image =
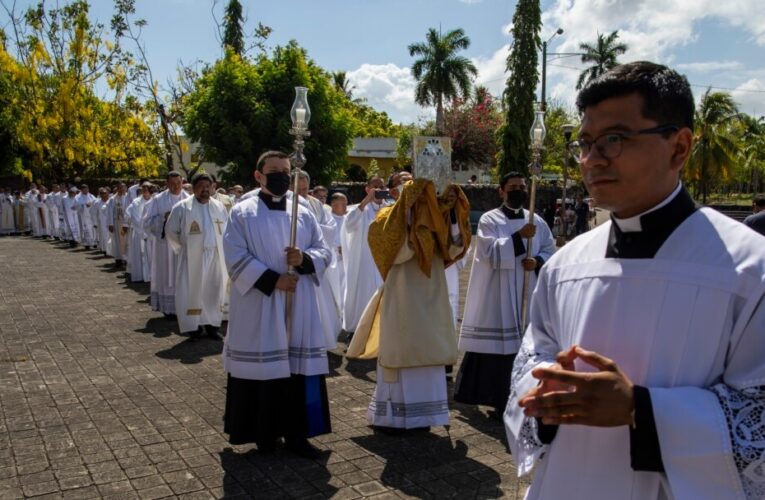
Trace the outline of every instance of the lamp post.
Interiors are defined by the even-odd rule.
[[[529,166],[529,170],[532,175],[529,199],[529,217],[528,224],[534,225],[535,219],[536,190],[538,181],[542,168],[541,155],[546,134],[546,129],[544,123],[544,112],[542,103],[540,103],[540,108],[536,113],[534,121],[530,130],[532,157],[532,161]],[[521,317],[522,332],[524,332],[528,324],[529,294],[529,284],[531,271],[524,269],[522,294]],[[526,253],[526,259],[533,259],[533,238],[527,238]]]
[[[569,146],[571,142],[571,138],[575,125],[573,124],[564,124],[562,127],[566,144],[564,156],[563,169],[562,205],[561,219],[562,223],[562,230],[563,234],[558,239],[558,246],[562,246],[566,243],[567,229],[566,211],[565,209],[567,196],[568,168],[570,157],[570,151]]]
[[[548,40],[543,42],[542,45],[543,56],[542,61],[541,93],[541,111],[546,111],[546,71],[547,49],[548,44],[555,36],[563,34],[564,32],[563,28],[558,28]]]
[[[299,201],[298,194],[299,173],[307,161],[303,151],[305,146],[304,138],[311,136],[307,126],[310,120],[311,114],[307,98],[307,87],[295,87],[296,96],[291,109],[290,115],[292,123],[289,133],[294,136],[293,151],[290,160],[294,177],[292,189],[291,225],[289,246],[293,249],[296,245],[298,210]],[[291,335],[293,294],[288,292],[286,299],[286,329],[288,341]],[[288,273],[295,275],[294,266],[288,266]]]

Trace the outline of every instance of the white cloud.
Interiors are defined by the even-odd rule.
[[[507,77],[506,68],[506,60],[509,53],[509,44],[506,44],[488,57],[478,57],[471,59],[479,72],[475,82],[478,85],[483,85],[487,87],[492,95],[496,97],[501,95],[504,89]]]
[[[483,0],[459,0],[460,3],[462,3],[470,5],[481,3]]]
[[[400,67],[392,63],[378,65],[365,64],[347,74],[348,81],[355,87],[354,96],[366,98],[369,105],[378,110],[385,111],[395,122],[416,122],[421,116],[429,117],[435,113],[432,109],[422,108],[414,102],[414,94],[416,83],[408,67]]]
[[[542,37],[547,40],[557,27],[564,28],[564,33],[551,42],[551,52],[580,52],[579,43],[595,43],[598,33],[608,33],[619,29],[619,41],[628,45],[628,51],[620,57],[620,61],[650,60],[670,65],[674,63],[676,50],[695,42],[699,36],[697,23],[703,19],[713,19],[743,30],[750,35],[755,43],[765,46],[765,11],[760,0],[674,0],[669,8],[665,0],[556,0],[554,4],[542,14],[543,24]],[[575,86],[581,64],[576,57],[554,61],[548,58],[548,95],[572,104],[576,93]],[[731,72],[743,69],[743,65],[734,61],[713,61],[693,63],[677,64],[677,68],[685,71],[698,72],[726,71],[728,76],[732,76]]]
[[[740,110],[745,113],[757,116],[765,116],[765,80],[761,80],[756,78],[752,78],[738,86],[730,93],[738,104]]]
[[[702,62],[682,63],[675,66],[678,70],[703,73],[719,71],[738,70],[743,68],[744,66],[740,61],[706,61]]]

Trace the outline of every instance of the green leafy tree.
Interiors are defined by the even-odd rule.
[[[528,172],[530,157],[529,146],[530,142],[529,131],[534,119],[535,90],[539,79],[537,68],[538,52],[541,47],[540,33],[541,25],[541,13],[539,0],[518,0],[513,18],[512,36],[514,40],[507,61],[507,70],[510,75],[507,81],[503,97],[506,112],[504,125],[497,132],[499,147],[497,158],[498,172],[501,175],[510,171]]]
[[[308,58],[304,49],[293,41],[285,46],[275,48],[271,57],[262,54],[255,62],[248,62],[229,50],[224,58],[202,74],[194,91],[187,96],[183,126],[191,140],[201,142],[208,159],[222,166],[232,161],[237,167],[223,173],[227,181],[251,184],[253,171],[257,157],[266,149],[277,149],[288,152],[292,150],[293,137],[289,133],[290,125],[290,111],[294,98],[294,86],[304,86],[309,89],[308,97],[312,112],[310,124],[311,136],[306,141],[307,170],[316,182],[327,183],[338,176],[346,167],[348,150],[354,131],[354,119],[346,96],[336,88],[329,74]]]
[[[488,92],[479,92],[475,98],[464,101],[455,98],[445,112],[445,133],[452,139],[452,164],[455,169],[466,170],[472,166],[493,167],[496,158],[497,146],[494,136],[502,121],[501,113]]]
[[[353,90],[356,88],[349,81],[347,78],[347,71],[336,71],[332,73],[333,81],[338,90],[340,90],[349,100],[353,100]]]
[[[762,192],[763,179],[765,176],[765,117],[756,118],[749,115],[744,114],[740,117],[743,130],[741,135],[742,141],[742,146],[739,151],[739,162],[741,174],[741,179],[748,184],[751,192]]]
[[[688,162],[685,175],[695,182],[701,191],[703,204],[706,201],[710,185],[722,179],[727,179],[730,175],[736,162],[736,153],[737,141],[734,130],[739,118],[737,106],[728,92],[713,92],[709,88],[701,98],[695,114],[695,121],[694,142]]]
[[[577,90],[581,89],[591,80],[596,78],[619,64],[618,60],[618,56],[624,54],[629,47],[623,43],[617,43],[618,36],[618,30],[607,35],[601,34],[597,34],[597,40],[595,44],[579,43],[579,49],[583,52],[581,56],[581,62],[589,65],[580,75],[577,82]]]
[[[567,177],[577,182],[581,181],[581,175],[575,163],[567,152],[567,146],[563,126],[567,124],[576,124],[578,120],[575,113],[558,102],[547,103],[547,108],[545,116],[546,135],[544,145],[545,149],[543,157],[544,165],[543,172],[561,174],[565,162],[567,162]],[[577,129],[572,130],[572,138],[576,137]]]
[[[452,30],[444,36],[431,27],[426,35],[426,42],[422,42],[410,44],[408,48],[411,57],[418,56],[412,66],[412,73],[417,82],[415,93],[415,101],[422,106],[436,105],[436,129],[439,136],[444,130],[444,102],[459,97],[466,98],[470,95],[471,85],[471,77],[477,76],[477,70],[472,62],[468,58],[458,55],[459,51],[467,49],[470,44],[470,40],[461,29]]]
[[[240,57],[244,55],[245,51],[245,41],[243,27],[244,22],[243,17],[243,9],[239,0],[230,0],[225,8],[223,42],[224,48],[228,48]]]

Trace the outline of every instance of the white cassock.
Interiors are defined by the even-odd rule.
[[[287,335],[285,318],[286,292],[276,289],[269,295],[253,286],[266,273],[284,274],[288,271],[284,248],[290,244],[291,201],[286,202],[286,210],[271,210],[260,197],[253,197],[234,206],[224,238],[225,259],[232,284],[231,290],[228,331],[223,352],[224,369],[234,377],[252,380],[268,380],[288,377],[292,374],[309,376],[328,374],[327,341],[320,325],[320,315],[316,296],[318,280],[316,274],[300,275],[292,303],[292,331]],[[331,252],[324,242],[320,227],[312,213],[301,205],[298,209],[297,237],[296,246],[311,258],[315,273],[323,273],[331,261]]]
[[[327,340],[328,349],[335,349],[338,336],[342,329],[341,309],[336,301],[326,272],[318,273],[317,297],[322,326]],[[332,216],[330,207],[314,197],[309,196],[307,200],[301,197],[301,205],[307,201],[306,205],[316,217],[322,232],[323,238],[328,247],[332,248],[338,238],[337,227],[335,220]],[[333,258],[327,269],[336,264],[334,257],[334,252],[330,252]]]
[[[133,201],[141,196],[140,192],[141,188],[140,184],[137,183],[130,186],[127,190],[127,206],[129,206]]]
[[[81,238],[80,231],[79,216],[77,211],[76,198],[77,197],[67,196],[62,201],[64,222],[66,227],[65,238],[70,241],[80,242]]]
[[[69,239],[67,225],[65,220],[64,199],[69,195],[65,192],[59,192],[56,201],[57,206],[58,210],[58,235],[60,239],[65,240]]]
[[[135,282],[139,281],[148,282],[150,279],[149,262],[145,243],[146,239],[145,233],[143,229],[143,212],[145,207],[148,202],[143,196],[139,196],[132,201],[126,210],[126,218],[130,229],[128,245],[127,266],[127,271],[130,275],[131,281]]]
[[[144,208],[143,223],[144,230],[154,238],[153,251],[151,261],[151,288],[150,297],[152,308],[165,314],[175,314],[175,275],[177,264],[177,256],[168,245],[164,229],[165,222],[175,204],[190,196],[183,190],[177,195],[172,195],[168,189],[154,196]]]
[[[336,215],[332,214],[337,227],[336,232],[336,237],[334,241],[327,241],[327,243],[332,249],[334,254],[332,263],[325,273],[326,280],[329,284],[335,301],[339,309],[341,322],[344,315],[344,299],[346,284],[344,262],[340,242],[340,237],[345,219],[345,215]]]
[[[450,304],[453,316],[454,325],[456,330],[458,323],[459,300],[460,290],[460,271],[464,268],[466,257],[463,258],[446,268],[445,272]]]
[[[50,236],[58,238],[60,234],[59,207],[59,193],[57,192],[47,194],[44,202],[48,213],[48,217],[50,224],[48,233]]]
[[[111,257],[111,249],[110,234],[108,229],[109,211],[110,209],[109,200],[104,201],[99,198],[93,205],[91,209],[91,216],[96,228],[96,238],[98,249]]]
[[[227,276],[223,254],[223,236],[226,226],[228,213],[224,205],[211,197],[207,204],[200,204],[193,195],[174,206],[165,226],[166,239],[172,250],[178,255],[176,272],[175,307],[181,333],[195,331],[199,326],[208,325],[219,327],[221,325],[226,292]]]
[[[30,229],[33,236],[42,236],[38,199],[39,192],[36,190],[30,190],[24,197],[25,217],[28,221],[28,226]]]
[[[8,195],[4,194],[0,194],[0,234],[5,235],[15,233],[14,212],[14,206],[12,198]]]
[[[460,350],[478,353],[501,354],[517,354],[520,344],[520,331],[522,296],[522,285],[524,277],[522,262],[526,255],[526,240],[514,235],[527,224],[529,212],[522,208],[522,217],[510,219],[518,216],[505,206],[484,213],[479,220],[474,253],[458,346]],[[532,240],[532,253],[546,263],[556,250],[552,232],[542,218],[535,214],[536,234]],[[533,291],[536,281],[536,272],[529,272],[529,290]]]
[[[75,198],[80,225],[81,243],[86,246],[96,246],[96,236],[95,223],[92,214],[91,208],[96,201],[96,197],[92,193],[84,194],[81,191]]]
[[[692,199],[683,191],[666,206],[618,223],[608,222],[574,239],[542,267],[531,305],[530,322],[513,370],[513,384],[504,419],[512,454],[521,475],[527,473],[538,463],[527,499],[729,499],[762,498],[765,493],[765,254],[765,239],[734,220],[706,207],[694,211]],[[652,426],[638,414],[636,394],[635,430],[627,426],[603,428],[580,425],[560,425],[549,445],[541,443],[536,419],[524,417],[517,400],[539,383],[530,373],[533,368],[553,364],[556,354],[576,344],[612,359],[631,380],[649,394],[648,415],[652,413],[663,473],[631,465],[631,451],[649,443],[637,435]],[[576,359],[576,371],[594,371],[592,367]],[[633,251],[647,246],[656,239],[652,252]]]
[[[41,237],[51,235],[51,225],[50,216],[46,202],[47,196],[49,195],[38,192],[38,194],[34,197],[33,202],[34,209],[37,221],[37,232],[35,235]]]
[[[354,332],[365,308],[376,291],[384,283],[372,256],[367,239],[370,224],[374,221],[381,206],[373,202],[366,205],[364,210],[360,210],[358,205],[354,205],[349,208],[341,234],[341,243],[346,280],[343,315],[343,329],[348,332]]]
[[[126,260],[127,256],[128,224],[125,212],[127,208],[127,195],[121,195],[115,194],[109,199],[108,220],[107,218],[108,225],[114,227],[110,235],[111,243],[111,254],[117,260]]]

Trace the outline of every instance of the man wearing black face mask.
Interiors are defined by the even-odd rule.
[[[535,215],[535,225],[528,224],[529,212],[523,208],[527,198],[525,178],[519,173],[511,172],[502,177],[498,192],[503,201],[501,207],[485,213],[480,219],[477,232],[477,242],[467,294],[459,341],[460,350],[466,351],[457,376],[454,399],[463,403],[493,406],[500,417],[508,400],[512,365],[520,345],[522,288],[524,270],[531,270],[529,289],[533,291],[536,275],[543,264],[556,251],[552,233],[542,218]],[[531,237],[534,259],[526,259],[526,240]]]
[[[223,355],[224,368],[228,374],[224,428],[231,444],[256,443],[260,452],[272,452],[283,437],[287,449],[303,457],[315,458],[321,453],[307,439],[331,431],[325,377],[328,372],[327,340],[322,329],[317,297],[318,278],[331,263],[331,250],[324,241],[321,229],[314,215],[303,205],[298,206],[296,245],[290,248],[291,204],[298,201],[297,197],[290,199],[286,195],[290,180],[290,162],[287,154],[269,150],[259,158],[254,176],[261,186],[259,193],[233,206],[223,240],[223,250],[231,284],[228,328]],[[285,305],[288,293],[292,293],[291,326],[287,326]],[[288,266],[293,266],[297,274],[288,273]]]

